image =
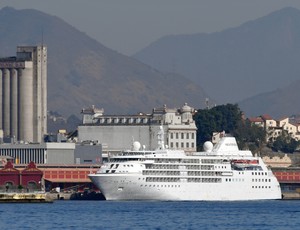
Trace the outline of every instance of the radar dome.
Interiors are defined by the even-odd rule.
[[[213,146],[212,142],[208,141],[206,141],[203,146],[204,151],[207,152],[211,152],[213,148]]]
[[[133,142],[133,151],[138,151],[140,149],[141,145],[138,141],[134,141],[136,142]]]

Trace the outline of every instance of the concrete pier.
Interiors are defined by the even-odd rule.
[[[0,193],[0,203],[50,203],[54,201],[45,193]]]

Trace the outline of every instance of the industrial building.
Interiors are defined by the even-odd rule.
[[[9,158],[15,165],[22,164],[28,164],[31,162],[35,162],[36,164],[57,165],[92,164],[96,164],[102,162],[102,152],[101,145],[96,145],[77,143],[79,144],[73,143],[61,142],[63,143],[52,143],[30,144],[0,144],[0,158],[4,159]]]
[[[104,109],[98,109],[93,106],[90,108],[82,110],[83,117],[82,124],[78,128],[78,137],[79,141],[94,141],[102,144],[103,150],[104,153],[118,151],[131,148],[133,141],[139,141],[145,149],[153,149],[157,148],[157,136],[161,125],[165,132],[164,141],[168,148],[177,149],[181,149],[190,152],[196,151],[196,132],[197,128],[193,119],[194,108],[193,108],[185,104],[180,108],[176,108],[172,109],[165,106],[161,108],[154,108],[151,114],[123,115],[104,115]]]
[[[13,139],[16,141],[21,141],[35,143],[39,143],[43,142],[44,135],[47,133],[47,48],[42,45],[40,46],[21,46],[17,47],[17,53],[15,57],[0,58],[0,130],[3,130],[3,135],[4,139]]]

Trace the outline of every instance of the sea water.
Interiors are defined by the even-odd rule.
[[[38,204],[0,204],[0,229],[109,229],[202,229],[257,229],[261,230],[266,229],[300,229],[300,200],[279,200],[277,201],[257,201],[235,202],[145,202],[139,201],[135,202],[125,201],[121,202],[113,201],[55,201],[54,203]]]

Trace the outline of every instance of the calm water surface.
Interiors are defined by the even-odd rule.
[[[99,201],[56,201],[51,204],[0,204],[0,228],[3,229],[245,229],[300,229],[300,201],[269,201],[235,202],[121,202]]]

